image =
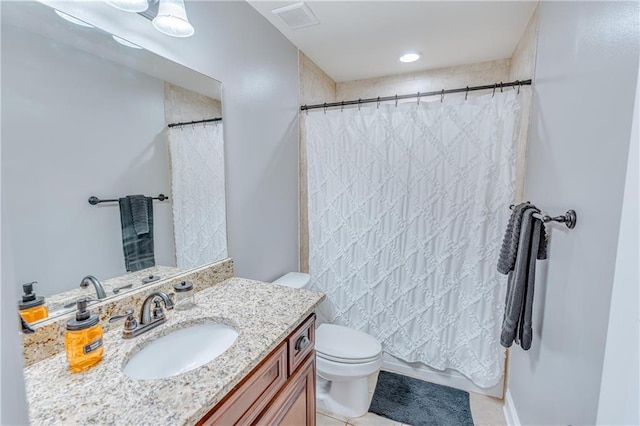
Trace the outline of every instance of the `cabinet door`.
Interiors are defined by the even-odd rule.
[[[250,424],[263,410],[287,381],[287,343],[282,343],[262,364],[257,367],[215,407],[196,424],[200,426],[212,426],[245,425]]]
[[[266,410],[262,414],[255,423],[257,425],[302,426],[315,426],[315,412],[316,408],[315,389],[315,351],[312,351],[296,372],[289,380],[285,386],[278,394]]]

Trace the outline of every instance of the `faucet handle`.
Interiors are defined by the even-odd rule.
[[[161,300],[157,298],[154,302],[155,306],[153,310],[153,319],[159,319],[165,317],[165,315],[163,309],[161,305]],[[167,308],[170,309],[172,308]]]
[[[133,310],[127,309],[124,314],[118,315],[112,317],[107,321],[110,323],[126,318],[124,326],[125,333],[127,331],[131,331],[137,328],[138,324],[133,314]]]

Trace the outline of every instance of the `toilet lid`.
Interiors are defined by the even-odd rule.
[[[328,359],[347,362],[364,362],[375,360],[380,354],[382,350],[381,344],[373,337],[363,332],[343,326],[330,324],[322,324],[316,330],[316,337],[315,348],[317,353],[321,356]]]

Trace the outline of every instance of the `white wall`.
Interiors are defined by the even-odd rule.
[[[90,206],[86,200],[91,194],[103,198],[116,198],[131,194],[170,194],[170,171],[165,125],[163,81],[58,43],[5,23],[2,44],[2,112],[4,124],[2,131],[2,210],[14,232],[10,242],[4,234],[3,245],[12,252],[15,286],[37,280],[36,293],[46,296],[69,290],[78,286],[82,277],[91,273],[102,280],[126,273],[122,246],[119,208],[117,203]],[[175,266],[171,203],[154,202],[154,240],[156,264]]]
[[[103,28],[223,82],[223,113],[225,124],[225,137],[227,181],[227,220],[230,256],[234,258],[235,273],[239,276],[269,280],[298,267],[298,193],[298,120],[298,83],[297,49],[280,33],[250,6],[243,2],[187,2],[189,17],[197,32],[188,40],[169,38],[152,29],[150,22],[134,14],[120,13],[102,2],[67,2],[59,6],[64,12],[79,8],[78,17],[101,24]],[[19,378],[21,361],[15,358],[16,338],[2,334],[2,382],[4,388],[6,370]],[[3,406],[1,423],[12,414],[24,418],[24,395],[18,386]],[[5,414],[5,405],[18,412]],[[8,308],[14,308],[11,296]],[[4,285],[3,290],[3,310],[5,306]]]
[[[556,215],[572,208],[578,212],[577,228],[569,230],[562,225],[551,225],[548,261],[539,263],[536,286],[533,347],[527,352],[515,347],[511,352],[509,390],[521,424],[594,424],[596,420],[619,229],[638,65],[638,2],[541,2],[539,6],[539,28],[533,113],[528,152],[525,199]]]
[[[638,284],[640,280],[639,272],[640,258],[639,244],[640,192],[639,177],[640,149],[640,84],[636,88],[636,98],[623,204],[617,252],[616,266],[611,305],[597,421],[601,425],[623,424],[628,425],[640,425],[640,360],[639,356],[640,342],[640,313],[638,304],[640,295]]]

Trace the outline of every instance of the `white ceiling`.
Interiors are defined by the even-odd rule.
[[[249,3],[283,33],[286,37],[337,82],[376,77],[511,57],[536,5],[536,1],[340,1],[306,1],[319,20],[321,24],[291,31],[271,10],[294,3],[296,1],[249,1]],[[416,62],[408,65],[397,60],[403,51],[420,50],[424,56]]]

